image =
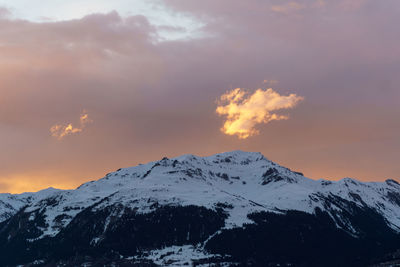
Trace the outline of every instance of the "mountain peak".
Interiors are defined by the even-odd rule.
[[[85,183],[74,190],[59,190],[50,188],[34,193],[27,193],[18,195],[0,194],[0,221],[17,222],[0,224],[7,228],[0,236],[5,244],[11,240],[20,240],[18,235],[13,235],[22,231],[28,242],[34,242],[46,238],[63,240],[74,230],[77,236],[87,235],[88,247],[95,248],[105,240],[114,236],[114,225],[124,225],[128,222],[135,223],[120,232],[124,238],[126,232],[135,229],[140,217],[145,227],[164,216],[171,227],[168,233],[178,230],[177,224],[188,218],[188,226],[191,230],[185,231],[184,241],[202,232],[202,227],[190,228],[201,219],[212,219],[204,223],[207,227],[214,226],[219,222],[218,227],[212,229],[201,240],[207,243],[208,238],[213,239],[215,233],[242,228],[252,224],[260,225],[272,220],[262,219],[267,214],[272,217],[284,214],[291,216],[301,213],[300,220],[308,216],[323,216],[316,222],[329,222],[327,229],[337,228],[340,233],[347,233],[354,237],[361,236],[364,231],[356,216],[362,213],[373,221],[381,223],[380,227],[389,231],[400,232],[400,186],[398,182],[389,179],[384,182],[362,182],[348,177],[338,181],[314,180],[305,177],[301,174],[268,160],[260,152],[231,151],[204,157],[189,154],[169,159],[165,157],[160,160],[132,167],[119,169],[98,180]],[[176,217],[177,221],[170,221],[171,214],[184,211]],[[86,227],[86,231],[81,232],[82,224],[86,220],[90,221]],[[24,229],[19,225],[28,225]]]
[[[187,154],[173,158],[172,160],[185,161],[190,161],[202,159],[211,161],[216,160],[226,159],[239,161],[244,160],[254,161],[261,160],[268,160],[259,152],[248,152],[239,150],[236,150],[232,151],[220,153],[219,153],[209,156],[202,157],[190,154]]]
[[[397,181],[393,179],[389,179],[385,180],[386,183],[393,186],[400,188],[400,183]]]
[[[345,178],[339,181],[313,180],[305,177],[301,174],[268,160],[260,152],[248,152],[237,150],[204,157],[189,154],[169,159],[165,157],[160,160],[133,167],[123,168],[108,174],[102,179],[85,183],[75,190],[59,190],[50,188],[36,193],[30,193],[28,198],[24,195],[15,195],[11,201],[5,196],[6,203],[3,208],[7,213],[3,220],[10,216],[23,206],[28,205],[27,210],[39,210],[47,203],[55,203],[54,208],[46,206],[48,228],[43,231],[43,236],[57,234],[59,225],[65,225],[81,210],[93,205],[99,205],[103,207],[116,204],[137,209],[142,212],[148,212],[158,205],[198,205],[213,209],[221,202],[234,207],[229,213],[227,224],[233,226],[249,222],[246,214],[251,210],[260,210],[276,212],[278,210],[299,210],[311,213],[317,208],[328,210],[334,210],[338,208],[333,206],[330,199],[333,194],[341,201],[352,201],[361,206],[369,205],[381,210],[383,202],[385,206],[384,214],[387,220],[397,227],[400,227],[400,221],[396,215],[397,203],[400,203],[398,193],[398,183],[393,180],[388,180],[384,183],[365,183],[349,178]],[[61,222],[54,223],[55,216],[59,215],[59,210],[63,210],[63,215],[66,219]],[[356,197],[363,193],[365,197]]]

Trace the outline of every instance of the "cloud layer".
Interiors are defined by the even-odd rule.
[[[338,178],[351,175],[368,181],[400,176],[400,138],[400,77],[398,73],[400,53],[399,1],[353,0],[324,1],[292,0],[219,0],[171,0],[164,2],[174,14],[182,14],[201,21],[202,33],[185,40],[159,42],[159,29],[144,16],[122,16],[116,12],[93,14],[74,20],[39,23],[12,19],[7,10],[0,10],[0,191],[36,190],[48,186],[70,188],[124,166],[130,166],[166,156],[170,157],[187,153],[204,155],[236,149],[261,152],[271,159],[314,178]],[[229,138],[220,132],[222,118],[215,115],[215,100],[229,88],[271,88],[285,96],[285,88],[296,88],[296,94],[307,98],[307,104],[300,104],[293,110],[271,111],[279,115],[292,114],[291,119],[268,125],[266,130],[259,124],[260,134],[247,139]],[[96,122],[85,128],[78,138],[63,138],[62,142],[55,142],[48,129],[55,123],[80,128],[77,114],[84,107],[90,111],[90,118]]]
[[[228,135],[236,135],[241,139],[245,139],[253,135],[259,134],[259,131],[254,127],[258,124],[262,123],[266,124],[274,120],[285,120],[289,118],[287,115],[280,115],[274,112],[284,109],[294,108],[303,98],[294,94],[286,96],[281,95],[270,88],[266,90],[258,89],[252,94],[250,94],[239,88],[238,88],[226,93],[220,97],[219,105],[216,110],[217,114],[222,116],[226,116],[226,120],[221,131]]]

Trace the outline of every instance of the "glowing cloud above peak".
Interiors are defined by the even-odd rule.
[[[89,117],[88,113],[84,111],[80,116],[79,123],[79,127],[74,127],[72,123],[64,124],[59,124],[53,125],[50,129],[51,135],[56,138],[60,140],[64,138],[66,136],[78,133],[83,131],[83,130],[89,123],[93,122]]]
[[[274,120],[285,120],[289,117],[285,115],[279,115],[272,112],[284,109],[294,108],[298,103],[304,99],[303,97],[292,94],[285,96],[279,94],[271,88],[266,90],[258,89],[252,94],[240,88],[236,88],[236,89],[229,91],[221,96],[216,111],[221,116],[226,116],[226,120],[221,130],[224,133],[228,135],[236,135],[241,139],[245,139],[253,135],[259,134],[259,131],[254,127],[258,124],[262,123],[266,124]]]

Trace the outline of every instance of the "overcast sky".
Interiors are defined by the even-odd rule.
[[[186,154],[208,155],[236,149],[261,152],[268,158],[312,178],[338,179],[349,176],[366,181],[379,181],[400,176],[400,72],[400,1],[344,0],[333,1],[313,0],[282,1],[233,0],[103,1],[13,0],[0,2],[0,129],[0,192],[18,192],[36,190],[48,187],[73,188],[86,181],[103,177],[107,172],[149,161]]]

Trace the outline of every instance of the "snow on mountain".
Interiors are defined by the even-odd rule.
[[[28,192],[30,193],[14,194],[4,193],[0,194],[0,222],[4,221],[14,215],[19,210],[25,206],[30,204],[36,201],[47,197],[55,192],[59,192],[62,190],[52,188],[48,188],[34,193]]]
[[[67,226],[78,213],[89,207],[94,211],[117,205],[133,209],[140,213],[148,213],[160,206],[203,206],[214,210],[223,207],[228,214],[224,228],[240,227],[245,223],[253,223],[246,215],[259,211],[267,211],[279,213],[289,210],[303,211],[312,214],[318,209],[328,212],[339,228],[357,236],[358,230],[343,214],[351,211],[350,203],[375,210],[385,218],[389,226],[396,231],[400,232],[400,186],[394,179],[383,182],[362,182],[348,178],[339,181],[317,180],[310,179],[268,160],[261,153],[234,151],[206,157],[200,157],[192,155],[185,155],[170,159],[166,158],[135,167],[123,168],[108,174],[102,179],[86,183],[74,190],[64,190],[48,189],[33,193],[26,193],[18,195],[0,194],[0,221],[5,221],[25,206],[24,212],[30,213],[29,221],[39,216],[45,218],[45,224],[41,228],[42,233],[36,240],[48,236],[54,236]],[[115,209],[113,216],[122,216],[126,209]],[[105,232],[109,224],[104,224]]]

